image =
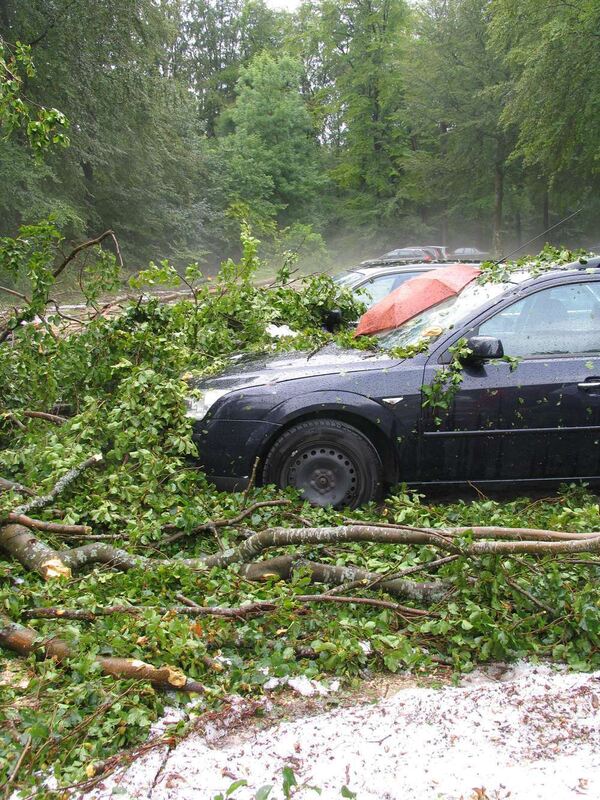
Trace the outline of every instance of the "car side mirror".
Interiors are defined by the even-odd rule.
[[[471,352],[465,360],[471,363],[478,363],[494,359],[498,359],[504,357],[504,350],[501,340],[495,337],[489,336],[473,336],[467,340],[467,344]]]

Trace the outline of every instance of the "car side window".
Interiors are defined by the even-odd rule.
[[[398,288],[404,283],[409,280],[421,274],[420,272],[405,272],[396,275],[394,284],[393,289],[394,290]]]
[[[591,281],[548,288],[528,296],[504,309],[479,326],[479,335],[498,337],[502,342],[505,354],[517,357],[600,353],[600,283]]]
[[[394,287],[397,276],[392,274],[372,278],[360,287],[365,301],[369,306],[373,305],[378,302],[390,293]]]

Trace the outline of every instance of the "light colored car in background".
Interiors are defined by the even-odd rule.
[[[408,280],[436,268],[446,266],[445,262],[439,263],[431,262],[427,263],[418,262],[410,264],[404,263],[386,266],[361,266],[347,270],[333,277],[334,281],[338,284],[354,291],[361,290],[360,299],[370,307],[381,300]]]

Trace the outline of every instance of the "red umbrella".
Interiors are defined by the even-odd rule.
[[[398,327],[408,320],[420,314],[425,310],[460,292],[464,287],[475,279],[482,272],[478,268],[468,264],[456,264],[435,269],[410,279],[373,306],[360,318],[355,335],[370,335]]]

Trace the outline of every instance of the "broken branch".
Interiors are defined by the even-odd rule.
[[[49,532],[78,535],[90,534],[92,529],[88,526],[73,524],[74,525],[67,524],[48,522],[32,518],[24,514],[19,514],[12,512],[7,515],[6,520],[11,522],[20,524],[29,528]]]
[[[39,419],[50,422],[56,425],[62,425],[68,421],[67,418],[58,415],[45,412],[25,410],[22,415],[28,418]]]
[[[59,479],[51,490],[47,495],[36,497],[27,503],[14,509],[12,513],[17,514],[28,514],[31,510],[45,508],[53,502],[57,496],[61,494],[67,486],[80,476],[87,468],[102,461],[103,458],[101,454],[95,454],[77,466],[72,468]]]
[[[37,496],[35,492],[29,488],[17,482],[14,482],[6,479],[0,478],[0,490],[5,491],[12,491],[33,497]]]
[[[203,692],[204,688],[201,684],[188,678],[178,669],[172,666],[156,667],[138,659],[99,656],[95,658],[103,673],[119,679],[128,679],[147,680],[155,687],[161,689],[175,689],[188,692]],[[33,629],[19,624],[0,613],[0,644],[22,656],[27,656],[35,652],[43,652],[44,658],[54,658],[60,664],[75,654],[70,645],[63,640],[57,638],[41,639],[39,633]]]

